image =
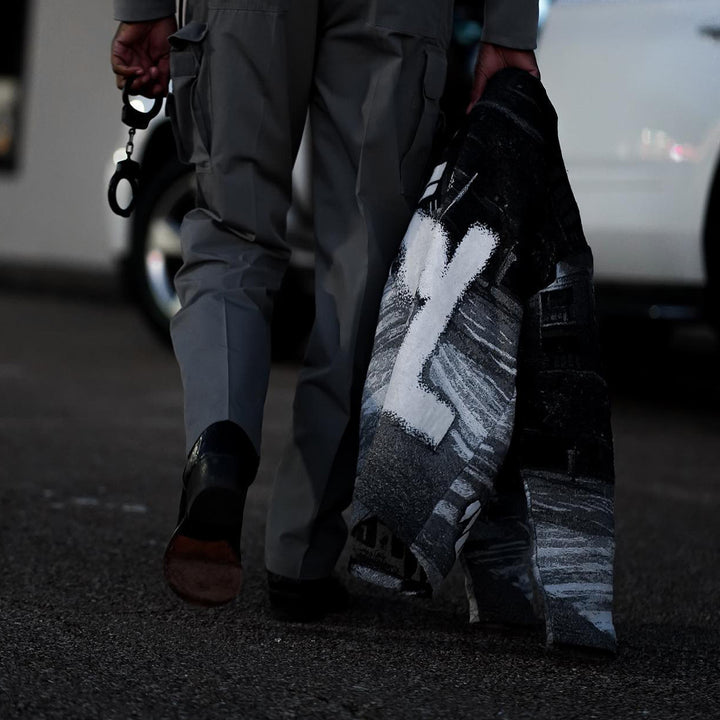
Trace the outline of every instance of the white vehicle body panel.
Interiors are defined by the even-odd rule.
[[[76,0],[71,4],[54,0],[37,0],[31,3],[24,75],[22,118],[18,167],[16,171],[0,173],[0,260],[16,260],[113,269],[116,249],[108,243],[108,209],[103,181],[107,162],[121,131],[120,117],[121,101],[109,64],[110,41],[116,27],[109,4],[95,0]]]
[[[700,32],[702,28],[720,28],[720,2],[716,0],[626,0],[569,2],[561,0],[553,4],[544,27],[538,55],[543,80],[558,111],[562,148],[587,235],[595,256],[597,280],[698,285],[705,283],[703,240],[706,205],[716,169],[720,142],[720,41]]]

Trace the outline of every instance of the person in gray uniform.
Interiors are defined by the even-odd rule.
[[[114,0],[116,19],[122,21],[112,42],[112,65],[119,88],[132,81],[132,91],[151,97],[166,95],[170,76],[174,87],[169,106],[181,159],[195,166],[198,205],[184,217],[181,234],[184,263],[175,281],[182,308],[172,321],[172,338],[183,381],[188,458],[184,472],[179,522],[164,555],[164,573],[171,588],[188,602],[214,606],[234,599],[241,586],[240,538],[245,495],[258,467],[263,409],[270,366],[270,324],[273,302],[291,254],[284,235],[291,196],[291,172],[308,112],[312,136],[316,255],[315,276],[316,316],[295,396],[292,434],[278,470],[267,524],[266,559],[271,606],[279,618],[310,621],[345,607],[348,595],[333,573],[348,533],[342,514],[351,499],[357,457],[359,408],[383,286],[423,186],[446,75],[446,52],[452,29],[453,0],[189,0],[180,30],[175,23],[175,0]],[[539,76],[535,58],[538,0],[485,0],[485,24],[470,105],[478,100],[489,77],[504,67],[518,67]]]

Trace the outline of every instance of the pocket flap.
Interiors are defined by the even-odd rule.
[[[206,36],[208,28],[207,24],[194,21],[191,21],[169,37],[170,46],[176,49],[183,49],[189,43],[200,43]]]

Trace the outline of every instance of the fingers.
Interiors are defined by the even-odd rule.
[[[483,60],[482,53],[477,62],[474,74],[469,103],[466,109],[466,114],[469,114],[482,96],[486,88],[488,82],[490,78],[499,68],[496,63],[490,62]]]
[[[136,54],[132,53],[122,46],[113,41],[111,49],[111,66],[116,78],[116,86],[120,89],[124,88],[126,78],[135,78],[144,74],[144,70]]]
[[[123,89],[128,79],[132,84],[131,89],[135,90],[148,82],[144,77],[147,73],[148,59],[141,42],[142,37],[145,31],[141,24],[134,24],[120,23],[111,43],[111,66],[116,78],[116,85],[118,89]]]
[[[487,84],[487,78],[483,77],[474,84],[473,90],[471,94],[470,101],[466,109],[466,114],[469,114],[480,99],[481,98]]]
[[[497,72],[505,68],[517,68],[528,72],[540,80],[540,73],[535,56],[533,51],[511,49],[489,43],[482,43],[476,65],[469,105],[466,109],[466,114],[470,113],[472,109],[482,96],[486,88],[489,79]]]
[[[115,75],[117,88],[122,89],[127,81],[131,82],[130,92],[151,98],[167,95],[170,77],[169,60],[169,52],[170,48],[168,38],[177,28],[175,15],[157,20],[133,23],[120,23],[111,45],[111,64]]]
[[[116,86],[120,91],[125,88],[126,83],[130,82],[130,93],[134,95],[141,95],[148,98],[163,97],[167,95],[169,87],[169,68],[160,68],[153,66],[146,72],[142,68],[114,65]]]
[[[139,94],[149,97],[167,96],[170,74],[169,61],[168,57],[161,57],[157,65],[145,65],[126,64],[117,54],[113,54],[111,61],[112,69],[115,74],[116,87],[122,90],[128,81],[132,83],[130,90],[132,94]]]
[[[139,78],[135,81],[135,85],[130,90],[135,94],[139,94],[149,98],[164,97],[168,94],[169,86],[169,73],[163,73],[161,69],[153,67],[150,72]]]
[[[142,68],[136,67],[129,67],[113,64],[112,68],[115,74],[116,86],[119,89],[123,89],[128,81],[132,83],[139,79],[143,74]]]
[[[169,77],[163,75],[159,72],[153,73],[144,73],[134,77],[130,76],[116,75],[116,87],[121,90],[124,89],[126,82],[131,82],[130,90],[130,94],[135,95],[140,95],[148,98],[165,97],[168,93]]]

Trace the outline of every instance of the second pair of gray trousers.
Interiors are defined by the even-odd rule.
[[[279,287],[291,253],[284,237],[291,194],[291,173],[308,111],[312,136],[316,259],[315,274],[316,316],[294,401],[292,435],[278,469],[267,526],[266,563],[269,571],[291,578],[313,579],[330,575],[346,541],[347,529],[342,514],[351,499],[357,453],[359,407],[383,286],[420,192],[439,115],[439,101],[446,76],[446,50],[451,30],[452,0],[200,0],[189,4],[186,24],[171,39],[175,129],[182,159],[195,163],[199,205],[185,217],[181,232],[184,263],[175,280],[182,308],[172,322],[172,336],[184,386],[188,450],[208,424],[229,419],[242,427],[260,452],[261,425],[270,365],[270,323],[274,295]]]

